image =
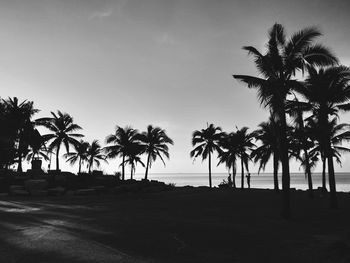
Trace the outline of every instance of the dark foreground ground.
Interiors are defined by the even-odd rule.
[[[173,191],[154,194],[123,194],[119,195],[47,197],[0,197],[0,262],[181,262],[350,262],[350,194],[339,194],[340,209],[335,211],[328,210],[328,197],[319,195],[313,200],[309,200],[304,192],[294,192],[292,196],[293,219],[289,221],[281,219],[279,215],[280,201],[281,197],[268,190],[235,191],[226,189],[178,189]]]

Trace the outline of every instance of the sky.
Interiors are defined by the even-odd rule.
[[[350,1],[304,0],[285,1],[277,0],[243,1],[225,0],[138,0],[0,0],[0,94],[2,98],[17,96],[21,100],[32,100],[40,111],[36,118],[49,116],[51,111],[61,110],[70,114],[82,128],[86,140],[98,139],[103,146],[106,136],[113,133],[116,125],[123,126],[129,125],[143,132],[149,123],[163,128],[174,141],[166,167],[159,161],[152,166],[151,173],[174,173],[207,172],[207,162],[199,159],[194,162],[189,156],[192,132],[206,127],[207,123],[214,123],[229,132],[247,125],[252,132],[263,121],[268,119],[268,111],[259,105],[255,92],[232,78],[232,74],[257,75],[252,59],[242,50],[242,46],[252,45],[263,51],[267,38],[267,31],[276,22],[284,24],[288,35],[308,26],[316,26],[324,33],[318,42],[330,47],[344,65],[350,66],[350,28]],[[112,172],[119,170],[119,160],[110,160],[108,165],[103,165],[102,170]],[[343,156],[343,167],[336,166],[336,171],[350,171],[350,156]],[[61,169],[76,172],[78,168],[61,162]],[[226,172],[225,167],[217,167],[214,159],[212,172]],[[350,114],[341,115],[341,121],[350,123]],[[295,172],[301,171],[297,163],[292,163],[291,170]],[[138,166],[136,172],[142,173],[144,169]],[[272,167],[268,165],[266,172],[272,171]]]

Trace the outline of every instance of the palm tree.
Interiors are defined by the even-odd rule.
[[[192,139],[192,146],[195,147],[190,153],[191,158],[195,158],[202,155],[202,160],[205,160],[208,156],[209,180],[209,184],[210,188],[212,187],[211,168],[211,155],[214,151],[221,152],[219,145],[223,135],[221,127],[215,127],[214,124],[210,124],[207,128],[200,131],[197,130],[193,132]]]
[[[250,157],[250,153],[255,145],[252,142],[253,139],[255,135],[254,133],[247,133],[248,129],[248,127],[244,127],[241,129],[237,129],[236,133],[237,143],[237,148],[238,154],[241,160],[241,187],[243,190],[244,186],[244,167],[246,167],[246,169],[249,173],[248,161],[249,163]]]
[[[314,45],[312,44],[317,37],[321,35],[318,29],[312,27],[304,29],[294,34],[287,40],[285,34],[285,30],[283,26],[276,23],[269,31],[269,39],[267,45],[267,50],[265,54],[260,53],[257,49],[251,46],[242,47],[250,54],[254,56],[254,61],[258,70],[262,77],[258,77],[243,75],[233,75],[233,77],[247,84],[248,88],[257,88],[259,101],[264,107],[268,107],[274,116],[280,123],[280,155],[282,166],[282,182],[284,205],[282,215],[286,218],[290,218],[290,199],[289,195],[290,189],[290,179],[286,118],[285,107],[287,96],[293,90],[301,85],[298,81],[292,78],[298,70],[304,72],[306,65],[326,66],[337,63],[337,59],[328,49],[323,46],[318,44]]]
[[[338,66],[334,67],[322,68],[318,70],[312,67],[308,67],[309,76],[305,81],[305,85],[301,86],[297,91],[301,94],[310,102],[313,112],[313,116],[320,128],[320,139],[319,143],[324,151],[324,155],[328,162],[328,171],[330,191],[330,208],[336,208],[338,207],[336,192],[336,187],[334,171],[333,156],[331,144],[331,129],[329,117],[332,116],[337,116],[339,111],[346,111],[350,110],[350,88],[349,84],[350,76],[350,68],[343,66]]]
[[[326,184],[326,162],[325,151],[323,147],[322,140],[321,132],[322,128],[318,123],[318,121],[312,116],[310,116],[310,117],[306,119],[306,128],[311,139],[314,145],[312,149],[310,151],[310,155],[318,155],[318,153],[321,157],[322,165],[322,189],[325,190],[327,189]]]
[[[331,147],[331,156],[335,159],[337,163],[341,165],[341,153],[349,153],[350,150],[342,145],[342,141],[348,141],[350,137],[349,138],[350,133],[349,130],[350,124],[337,124],[337,118],[335,118],[329,122],[327,130],[330,137]],[[324,130],[324,127],[320,127],[317,123],[317,121],[313,119],[308,121],[312,134],[312,138],[315,142],[313,147],[310,152],[310,155],[316,155],[320,154],[322,162],[322,188],[327,190],[326,181],[326,160],[322,137],[320,130]]]
[[[266,165],[272,156],[273,159],[273,171],[274,189],[277,193],[279,190],[278,173],[280,157],[279,148],[278,132],[279,128],[277,123],[270,117],[269,122],[263,122],[259,124],[259,129],[255,131],[255,139],[261,142],[261,145],[253,150],[251,154],[251,158],[253,158],[255,163],[259,162],[258,174],[261,170],[265,170]]]
[[[78,169],[78,174],[82,173],[81,172],[81,169],[83,162],[87,161],[87,157],[88,149],[90,145],[89,143],[82,140],[80,140],[78,144],[72,146],[75,148],[75,152],[70,152],[65,154],[64,156],[71,165],[73,165],[78,161],[79,164]]]
[[[4,102],[0,97],[0,128],[1,126],[0,133],[0,168],[3,168],[8,169],[10,164],[12,164],[15,158],[15,138],[14,134],[16,134],[16,133],[12,127],[10,127],[11,120],[8,115],[6,111],[6,107]]]
[[[222,149],[219,153],[219,159],[218,166],[222,163],[224,163],[228,169],[229,172],[231,168],[232,170],[232,177],[233,187],[236,188],[235,178],[236,176],[236,162],[239,157],[238,148],[237,136],[236,133],[232,132],[228,134],[223,133],[222,138],[219,143],[219,144]]]
[[[94,164],[98,167],[100,166],[100,162],[103,161],[107,162],[106,161],[106,157],[103,153],[102,154],[103,150],[97,140],[94,140],[88,147],[86,154],[86,160],[88,164],[88,173],[90,174]]]
[[[341,145],[345,140],[346,142],[350,141],[350,125],[345,123],[341,124],[337,124],[337,118],[334,118],[330,123],[330,127],[331,133],[330,131],[331,137],[331,148],[332,156],[336,159],[337,163],[341,165],[341,153],[350,153],[350,149]]]
[[[139,139],[145,146],[145,153],[147,154],[147,158],[145,174],[145,180],[147,180],[149,167],[151,167],[152,163],[159,157],[165,166],[164,160],[162,155],[169,159],[169,149],[167,144],[173,145],[173,141],[169,138],[164,130],[158,127],[154,127],[151,125],[149,125],[146,132],[143,132],[139,138]]]
[[[309,197],[313,198],[313,185],[311,171],[311,162],[308,150],[313,147],[313,142],[309,140],[309,136],[308,131],[305,127],[303,113],[306,111],[310,111],[311,107],[310,103],[299,101],[296,96],[294,100],[290,100],[286,102],[286,111],[294,120],[295,125],[293,129],[293,135],[291,139],[292,143],[295,147],[294,148],[294,156],[298,159],[302,161],[302,167],[304,167],[305,174],[307,178],[308,182],[308,191]],[[300,156],[304,156],[301,159]]]
[[[34,122],[38,125],[43,126],[53,133],[44,135],[45,140],[50,141],[49,149],[52,150],[56,149],[56,170],[59,171],[59,156],[60,148],[63,143],[68,153],[69,151],[69,145],[76,145],[80,142],[77,139],[85,136],[81,134],[73,133],[83,128],[73,122],[73,118],[67,113],[62,113],[61,111],[57,111],[57,115],[52,111],[51,113],[53,117],[43,118],[38,119]]]
[[[13,132],[12,137],[16,141],[17,159],[18,164],[17,171],[22,173],[22,157],[26,155],[29,146],[28,139],[29,134],[33,131],[33,125],[31,119],[35,113],[36,113],[40,110],[35,109],[33,102],[28,101],[24,100],[24,101],[20,103],[17,97],[12,98],[8,98],[7,100],[3,100],[4,104],[5,111],[8,116],[9,123],[8,124]]]
[[[123,165],[128,164],[130,165],[131,180],[133,180],[133,175],[135,174],[136,168],[137,163],[140,163],[144,168],[145,166],[145,165],[141,160],[140,155],[144,153],[146,148],[145,145],[140,144],[137,140],[136,142],[131,143],[127,148],[127,150],[125,154],[126,157],[123,163]]]
[[[27,161],[32,161],[41,156],[44,160],[48,161],[49,159],[48,155],[47,155],[49,151],[46,146],[45,143],[46,142],[43,136],[42,137],[37,129],[33,129],[33,130],[29,136],[29,146],[30,148],[26,156]]]
[[[138,140],[139,134],[137,130],[132,128],[129,125],[124,128],[117,126],[116,125],[116,130],[114,134],[108,135],[106,139],[106,143],[111,145],[106,146],[104,149],[106,153],[107,158],[114,158],[120,156],[122,157],[122,163],[121,161],[122,171],[122,180],[126,179],[125,178],[125,160],[128,149],[132,143]]]

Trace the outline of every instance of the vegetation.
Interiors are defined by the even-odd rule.
[[[251,156],[255,163],[259,163],[258,174],[261,170],[265,170],[267,164],[271,157],[273,158],[273,171],[274,189],[277,193],[279,190],[278,173],[280,158],[279,148],[278,133],[278,127],[273,118],[270,118],[268,122],[263,122],[259,124],[259,129],[255,131],[255,137],[258,142],[259,140],[261,145],[257,147],[252,151]]]
[[[100,166],[101,161],[105,161],[106,163],[106,158],[100,145],[98,141],[96,140],[95,139],[92,143],[88,145],[86,155],[86,160],[88,164],[88,173],[90,174],[94,164],[98,167]]]
[[[148,171],[154,161],[159,157],[165,166],[164,160],[162,155],[169,159],[169,151],[168,144],[173,145],[173,141],[167,135],[165,131],[158,127],[154,127],[150,124],[147,128],[147,131],[142,133],[139,139],[145,147],[144,151],[147,155],[147,158],[145,174],[145,180],[149,179],[148,178]]]
[[[290,217],[290,176],[287,137],[286,104],[288,95],[302,87],[302,83],[294,78],[297,71],[303,72],[311,66],[327,66],[336,64],[338,60],[327,48],[319,44],[313,44],[314,40],[321,35],[317,28],[306,28],[294,34],[287,40],[284,27],[276,23],[269,31],[269,37],[265,54],[260,53],[257,49],[251,46],[242,47],[250,54],[253,55],[255,64],[262,77],[258,77],[243,75],[233,75],[233,77],[245,83],[248,87],[257,89],[259,101],[265,107],[269,108],[272,117],[278,121],[279,125],[279,135],[280,157],[282,165],[282,185],[284,201],[284,205],[282,213],[285,218]]]
[[[51,111],[52,117],[36,119],[36,125],[43,126],[53,133],[43,135],[46,141],[51,141],[49,145],[49,150],[56,150],[56,170],[59,171],[59,157],[60,150],[62,143],[65,147],[67,152],[69,152],[69,145],[78,145],[80,142],[76,139],[85,136],[74,132],[82,129],[78,124],[73,123],[73,119],[70,115],[66,113],[62,113],[61,111],[57,111],[57,114]]]
[[[134,142],[136,138],[135,137],[138,133],[138,131],[128,126],[124,128],[117,126],[114,134],[109,135],[106,139],[106,143],[111,145],[106,146],[105,149],[107,157],[108,158],[115,158],[121,156],[122,158],[121,167],[122,165],[122,180],[126,179],[125,178],[125,160],[128,149],[133,142]]]
[[[222,151],[219,145],[224,135],[221,131],[222,129],[219,127],[215,127],[214,124],[210,124],[207,128],[200,131],[197,130],[193,132],[192,139],[192,146],[196,147],[190,152],[191,158],[196,158],[200,156],[202,157],[202,160],[204,160],[208,157],[209,180],[209,187],[212,188],[211,165],[211,161],[212,153],[215,151],[219,153]]]
[[[68,162],[72,165],[74,165],[78,160],[79,164],[78,173],[79,175],[81,172],[81,168],[84,162],[86,162],[88,158],[87,159],[87,154],[89,146],[89,143],[82,140],[80,140],[78,144],[73,145],[75,149],[75,152],[70,152],[65,154],[64,156]]]
[[[326,179],[327,173],[330,193],[330,208],[338,208],[334,160],[341,165],[341,155],[350,151],[343,143],[350,140],[350,125],[339,122],[341,112],[350,111],[350,68],[339,64],[334,54],[327,48],[314,42],[321,34],[317,28],[307,28],[293,34],[287,39],[283,25],[274,24],[268,32],[266,50],[262,53],[252,46],[243,47],[253,59],[260,76],[233,75],[234,78],[244,83],[247,87],[256,89],[260,104],[270,112],[269,120],[259,124],[258,128],[249,134],[248,127],[226,132],[212,123],[203,129],[194,131],[192,135],[192,149],[189,155],[195,160],[199,157],[203,160],[208,160],[209,187],[212,188],[212,158],[218,157],[218,165],[224,164],[233,180],[231,184],[231,178],[221,186],[237,188],[235,180],[238,160],[241,168],[241,188],[244,188],[245,171],[249,173],[249,161],[258,165],[258,174],[272,161],[274,191],[279,192],[279,167],[282,167],[282,182],[283,202],[282,215],[286,218],[291,217],[290,194],[290,174],[289,163],[291,158],[295,158],[304,170],[308,185],[308,192],[310,197],[314,196],[313,168],[322,161],[322,187],[326,190],[327,184]],[[62,144],[65,149],[64,159],[72,165],[78,164],[78,174],[82,174],[82,167],[86,166],[87,172],[93,175],[93,169],[109,159],[119,158],[118,163],[122,170],[122,180],[125,180],[125,167],[129,164],[131,179],[133,180],[138,163],[145,168],[145,182],[148,178],[152,165],[159,158],[165,166],[165,159],[169,159],[169,145],[173,145],[173,141],[162,128],[148,125],[145,131],[140,131],[129,126],[124,127],[116,126],[115,131],[106,137],[104,147],[95,139],[91,144],[80,139],[85,136],[79,132],[83,129],[75,123],[72,116],[61,111],[51,112],[51,116],[32,120],[39,111],[31,101],[20,101],[15,97],[0,100],[0,168],[8,171],[13,165],[21,175],[23,160],[32,161],[42,158],[46,161],[51,160],[51,155],[56,154],[56,171],[60,169],[59,163]],[[43,135],[41,128],[47,129],[47,133]],[[302,80],[298,73],[302,73]]]

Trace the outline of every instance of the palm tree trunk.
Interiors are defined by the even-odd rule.
[[[236,180],[235,182],[236,174],[236,170],[234,165],[232,168],[232,176],[233,188],[236,188]]]
[[[329,179],[330,197],[330,208],[333,209],[337,209],[338,207],[338,205],[336,193],[336,185],[335,178],[333,161],[333,157],[329,154],[328,155],[328,173]]]
[[[326,160],[325,156],[322,156],[322,164],[323,162],[322,169],[322,187],[324,191],[327,189],[326,184]]]
[[[23,169],[22,168],[22,153],[19,149],[18,154],[18,163],[17,172],[22,173]]]
[[[48,170],[51,170],[51,166],[52,156],[52,152],[50,149],[50,155],[48,167]]]
[[[133,163],[131,166],[131,180],[133,180],[133,172],[134,168],[133,167]]]
[[[150,154],[149,152],[147,159],[146,169],[145,174],[145,180],[148,180],[148,173],[150,158]]]
[[[81,172],[81,166],[82,160],[80,156],[79,158],[79,167],[78,174],[82,173]]]
[[[58,144],[56,152],[56,169],[58,172],[59,168],[59,155],[60,147]]]
[[[313,198],[313,184],[312,180],[311,171],[309,160],[309,156],[307,151],[304,147],[304,151],[306,166],[306,171],[308,182],[308,194],[310,198]]]
[[[291,217],[290,198],[290,175],[289,168],[288,147],[287,141],[286,122],[286,115],[284,109],[284,102],[283,105],[280,110],[281,125],[280,130],[280,143],[281,151],[282,173],[282,183],[283,199],[283,203],[282,216],[287,219]]]
[[[89,162],[89,166],[88,173],[91,174],[91,170],[92,162]]]
[[[244,167],[243,158],[241,158],[241,187],[243,190],[244,186]]]
[[[212,184],[211,169],[211,154],[209,150],[209,187],[212,188]]]
[[[275,192],[277,192],[278,194],[279,190],[278,173],[278,164],[279,160],[277,154],[274,153],[273,156],[273,172],[274,188]]]
[[[125,178],[125,155],[123,152],[122,161],[122,179],[124,182]]]

